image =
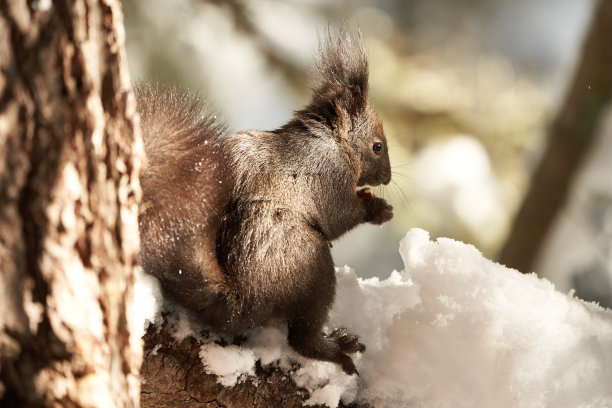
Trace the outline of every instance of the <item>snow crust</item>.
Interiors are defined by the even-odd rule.
[[[247,333],[247,340],[240,346],[221,346],[209,340],[201,347],[200,356],[207,372],[217,375],[222,385],[232,385],[253,374],[256,361],[279,366],[300,386],[309,390],[311,396],[306,405],[322,404],[335,408],[341,400],[346,403],[364,399],[379,407],[569,407],[612,407],[612,312],[557,291],[551,283],[534,275],[524,275],[488,260],[473,246],[445,238],[432,241],[425,230],[411,229],[400,243],[400,251],[405,267],[403,272],[393,272],[388,279],[361,279],[348,267],[337,269],[338,285],[336,303],[330,315],[330,328],[343,327],[358,335],[367,348],[365,354],[353,356],[361,377],[345,375],[335,364],[306,359],[294,352],[286,343],[286,329],[279,327],[258,328]],[[181,327],[181,337],[189,326],[184,313],[175,327]],[[154,321],[154,313],[140,313]]]

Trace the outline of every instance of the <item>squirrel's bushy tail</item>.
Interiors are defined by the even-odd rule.
[[[153,84],[142,84],[135,89],[146,155],[146,166],[140,177],[143,195],[139,218],[141,239],[141,264],[144,269],[162,281],[162,286],[182,303],[201,307],[224,291],[224,278],[216,258],[216,233],[229,198],[233,184],[223,151],[221,142],[227,133],[225,126],[212,114],[208,113],[204,103],[198,96],[184,89]]]
[[[228,133],[224,124],[216,119],[216,115],[208,111],[206,104],[198,95],[186,89],[176,86],[171,87],[158,84],[145,83],[138,85],[135,89],[138,111],[144,138],[145,149],[148,165],[142,175],[153,177],[157,171],[164,170],[166,171],[176,167],[184,170],[180,175],[185,176],[185,171],[191,170],[186,165],[198,162],[203,156],[209,154],[213,142]]]

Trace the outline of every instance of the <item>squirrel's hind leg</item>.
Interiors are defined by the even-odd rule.
[[[301,251],[291,254],[297,268],[308,273],[296,274],[302,278],[300,282],[301,292],[287,308],[288,334],[288,344],[303,356],[320,360],[333,362],[341,366],[344,372],[350,375],[358,373],[352,358],[347,354],[365,350],[364,346],[358,342],[357,336],[351,335],[342,329],[336,330],[328,336],[324,334],[323,327],[327,320],[330,307],[334,302],[336,282],[334,265],[328,242],[317,233],[312,233],[310,241],[304,240],[302,245],[297,246]]]
[[[350,375],[355,374],[359,375],[352,358],[346,353],[366,350],[364,346],[358,343],[356,336],[351,336],[352,340],[348,344],[345,342],[346,336],[339,338],[333,335],[327,337],[322,330],[322,325],[313,324],[306,319],[300,317],[289,322],[289,327],[288,342],[297,352],[306,357],[320,360],[333,362],[341,366],[344,372]]]

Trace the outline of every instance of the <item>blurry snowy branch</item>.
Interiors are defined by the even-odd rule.
[[[529,190],[517,215],[512,232],[501,253],[500,262],[525,272],[532,271],[537,256],[559,211],[565,204],[570,186],[586,155],[596,139],[598,127],[603,121],[604,114],[612,99],[612,47],[610,43],[612,36],[612,1],[600,0],[594,14],[590,29],[584,41],[583,51],[577,66],[573,82],[569,88],[565,99],[549,132],[546,150],[532,177]]]
[[[269,66],[280,71],[286,79],[288,83],[298,90],[301,90],[308,81],[308,72],[304,67],[278,49],[274,42],[270,41],[264,32],[262,32],[252,19],[252,14],[243,0],[202,0],[203,2],[226,8],[230,13],[235,27],[240,33],[254,43],[266,60]]]

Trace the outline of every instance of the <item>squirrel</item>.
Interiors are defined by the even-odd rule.
[[[388,147],[382,126],[368,99],[368,63],[361,35],[356,39],[343,32],[335,38],[328,32],[319,46],[312,99],[306,107],[297,111],[288,123],[273,131],[250,130],[232,134],[209,113],[201,99],[188,91],[156,85],[142,85],[135,89],[148,164],[141,176],[143,196],[139,217],[141,240],[141,265],[146,272],[158,278],[165,293],[190,310],[212,330],[229,334],[239,334],[251,328],[274,324],[288,324],[288,344],[303,356],[336,363],[349,375],[358,373],[350,354],[366,350],[357,337],[339,328],[326,336],[323,328],[334,300],[336,282],[330,242],[362,223],[381,224],[393,218],[392,207],[365,187],[390,183],[391,175]]]

